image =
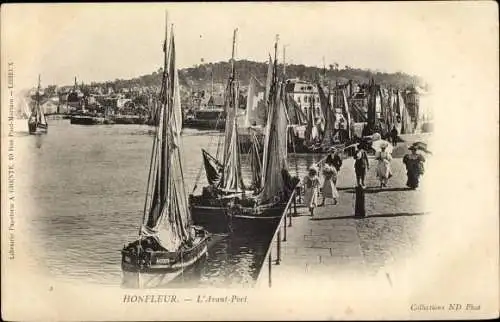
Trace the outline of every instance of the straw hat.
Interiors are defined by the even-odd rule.
[[[412,145],[407,148],[410,150],[417,150],[417,148],[413,145]]]

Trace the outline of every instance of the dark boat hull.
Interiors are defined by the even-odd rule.
[[[208,248],[209,233],[201,228],[197,228],[197,237],[195,238],[192,246],[174,253],[165,251],[151,251],[145,250],[141,255],[137,255],[135,252],[131,252],[129,247],[134,243],[130,244],[122,250],[122,269],[124,272],[143,273],[175,273],[180,272],[194,265],[207,254]]]
[[[263,231],[267,228],[273,230],[280,220],[286,205],[282,203],[271,205],[259,205],[255,207],[246,207],[239,205],[236,206],[224,205],[217,206],[204,204],[195,199],[190,201],[190,206],[193,222],[196,224],[204,227],[211,232],[218,233],[222,233],[230,231],[247,232],[251,232],[255,230]]]
[[[89,125],[106,124],[106,119],[102,117],[85,116],[81,115],[73,115],[75,116],[71,116],[70,121],[71,124],[85,125]]]
[[[34,123],[28,122],[28,129],[30,134],[46,133],[48,130],[48,125],[46,124]]]
[[[37,130],[37,124],[35,123],[28,122],[28,127],[30,135],[31,134],[35,134]]]
[[[183,126],[187,128],[190,128],[202,130],[224,130],[225,128],[225,120],[218,120],[220,121],[209,119],[188,119],[183,122]]]

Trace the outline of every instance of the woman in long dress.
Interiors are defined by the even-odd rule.
[[[322,188],[323,202],[318,206],[323,206],[327,198],[333,199],[333,204],[335,205],[337,204],[338,194],[335,184],[337,180],[337,173],[336,169],[332,166],[325,164],[323,169],[324,181]]]
[[[376,174],[380,181],[380,186],[382,187],[386,187],[387,185],[388,179],[392,176],[392,172],[390,164],[392,157],[390,153],[386,151],[387,145],[382,145],[381,147],[381,151],[377,151],[375,157],[378,161]]]
[[[304,182],[304,203],[309,209],[311,216],[314,216],[314,210],[317,205],[318,193],[320,183],[318,175],[318,168],[314,165],[309,168],[308,175],[304,179],[303,184]]]
[[[417,154],[415,147],[412,146],[408,148],[411,152],[410,154],[406,154],[403,158],[403,162],[406,166],[407,172],[407,186],[412,189],[416,189],[419,184],[419,177],[423,174],[424,170],[424,166],[425,158],[421,154]]]

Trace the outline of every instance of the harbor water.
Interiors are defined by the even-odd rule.
[[[124,245],[137,237],[142,218],[154,128],[140,125],[101,125],[93,126],[71,125],[68,120],[50,120],[48,135],[29,135],[21,126],[17,126],[16,142],[17,158],[16,162],[17,176],[16,188],[18,216],[22,216],[32,244],[30,252],[38,267],[43,267],[46,273],[60,280],[79,281],[120,286],[122,279],[120,251]],[[271,238],[268,234],[251,236],[239,236],[232,234],[216,235],[206,257],[197,268],[193,279],[189,280],[189,287],[251,287],[257,277]],[[186,129],[183,134],[184,170],[187,192],[191,192],[199,173],[198,193],[206,183],[204,170],[199,171],[202,165],[201,148],[206,149],[215,155],[219,132],[201,131]],[[304,169],[319,159],[321,155],[300,155],[289,157],[290,174],[304,173]],[[242,161],[244,174],[248,181],[250,174],[249,164],[244,156]],[[20,125],[27,121],[19,120]]]

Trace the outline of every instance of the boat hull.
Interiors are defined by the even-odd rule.
[[[34,123],[28,122],[28,129],[30,134],[35,134],[44,133],[48,132],[48,125],[46,124]]]
[[[208,241],[210,237],[207,231],[197,227],[197,235],[194,239],[192,246],[178,251],[174,253],[166,251],[159,251],[145,250],[139,255],[131,250],[130,246],[135,243],[130,244],[122,250],[122,269],[124,272],[141,273],[179,273],[195,264],[208,253]]]
[[[85,116],[77,115],[75,116],[71,116],[70,121],[71,124],[85,125],[89,125],[106,124],[106,119],[102,117]]]
[[[37,125],[36,123],[28,122],[28,129],[30,134],[35,134],[37,130]]]
[[[202,130],[224,130],[225,128],[225,120],[220,120],[218,121],[214,119],[215,120],[207,119],[188,119],[183,122],[183,126],[187,128],[190,128]]]
[[[211,232],[216,233],[223,233],[231,231],[248,232],[252,232],[255,230],[264,231],[268,227],[271,231],[275,227],[281,218],[286,205],[282,203],[271,205],[258,205],[255,207],[246,207],[239,205],[234,206],[228,203],[220,206],[208,205],[205,204],[195,197],[190,199],[190,206],[193,222],[196,224],[204,227]]]

